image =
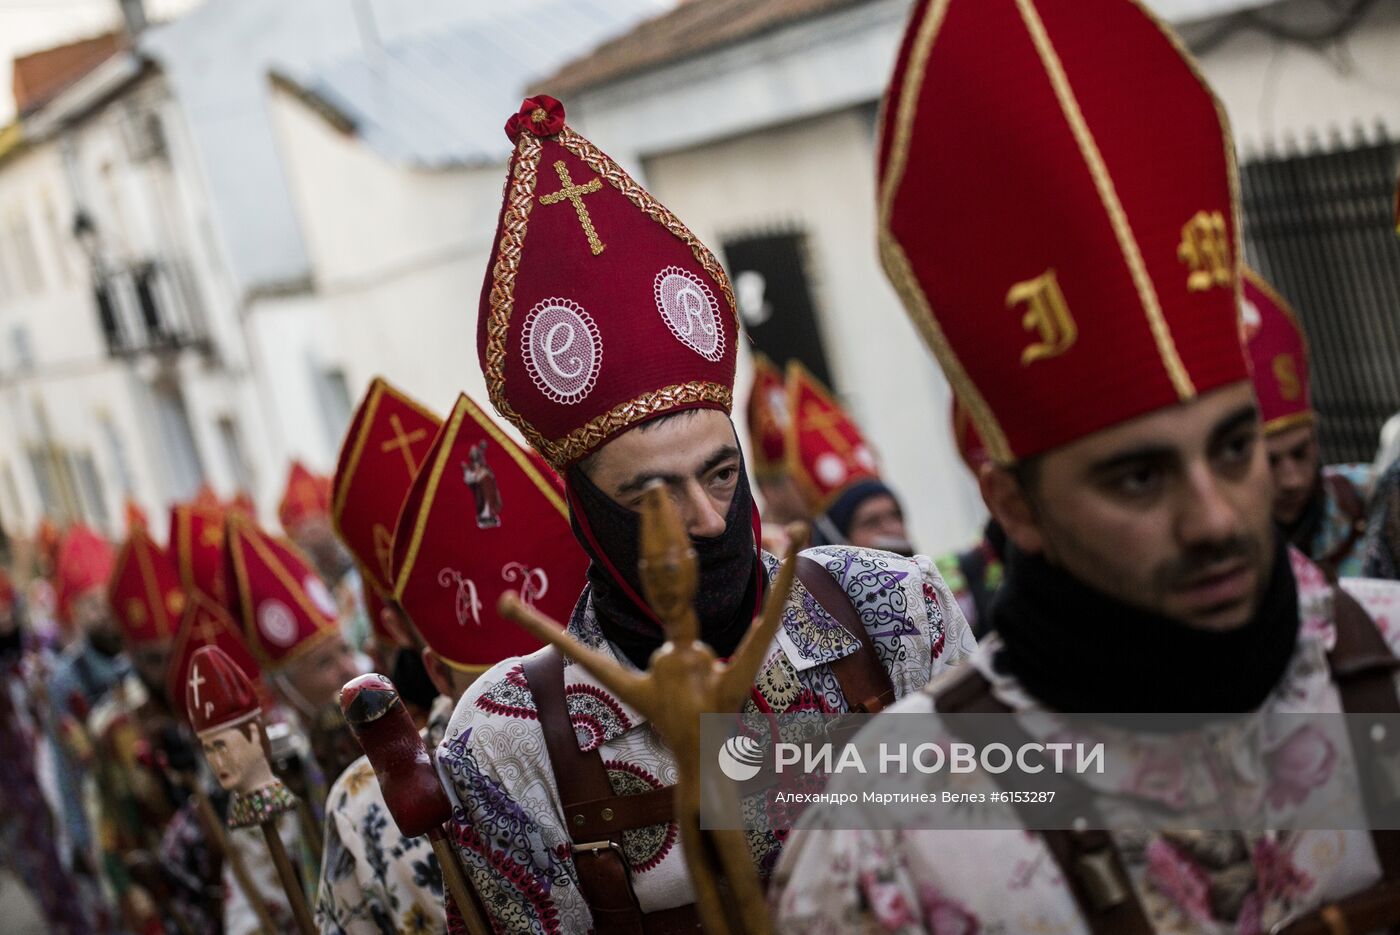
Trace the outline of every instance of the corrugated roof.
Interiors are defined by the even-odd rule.
[[[640,24],[636,29],[569,63],[533,86],[559,97],[745,40],[804,19],[873,0],[687,0],[670,12]]]
[[[283,77],[343,118],[347,125],[385,159],[404,166],[431,168],[498,162],[509,156],[509,144],[502,127],[532,81],[578,53],[629,29],[642,17],[669,6],[671,0],[553,0],[529,10],[503,11],[492,19],[383,45],[380,54],[358,54]]]

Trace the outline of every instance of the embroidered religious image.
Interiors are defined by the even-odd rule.
[[[500,515],[502,503],[497,482],[493,471],[487,463],[486,458],[487,441],[483,439],[470,449],[468,461],[462,463],[464,481],[471,491],[476,505],[476,521],[478,528],[486,529],[499,527],[501,523]]]

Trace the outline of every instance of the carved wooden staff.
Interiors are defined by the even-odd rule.
[[[249,679],[223,650],[212,645],[199,648],[192,656],[186,688],[186,703],[189,720],[201,741],[206,758],[220,785],[231,793],[227,823],[231,830],[259,825],[301,935],[315,935],[316,930],[302,886],[278,831],[278,818],[297,808],[297,799],[273,773],[269,761],[260,704]]]
[[[384,676],[372,673],[356,677],[344,686],[340,695],[341,709],[350,728],[373,767],[387,807],[401,833],[407,838],[427,835],[437,858],[446,886],[460,912],[469,935],[491,935],[492,931],[467,879],[466,871],[442,827],[451,819],[452,808],[423,741],[392,682]]]
[[[700,830],[700,716],[707,713],[737,713],[749,694],[759,668],[774,637],[794,578],[795,555],[805,542],[808,531],[798,523],[790,528],[787,553],[762,611],[727,664],[719,661],[711,648],[701,641],[693,603],[698,584],[698,562],[691,542],[661,482],[654,482],[646,491],[642,510],[640,571],[646,599],[662,623],[669,640],[653,654],[646,673],[629,672],[611,658],[580,643],[557,624],[509,593],[500,599],[499,612],[577,662],[626,703],[646,715],[677,761],[676,818],[697,898],[697,907],[705,930],[713,935],[766,935],[771,926],[761,887],[743,832]],[[734,788],[710,790],[728,804],[735,800]],[[728,899],[720,890],[721,880],[728,886]]]

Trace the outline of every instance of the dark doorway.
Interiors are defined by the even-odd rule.
[[[789,360],[796,359],[828,386],[832,385],[830,370],[816,315],[811,285],[807,273],[805,235],[798,231],[782,230],[747,235],[725,240],[723,248],[726,266],[731,276],[745,331],[756,348],[782,369]]]

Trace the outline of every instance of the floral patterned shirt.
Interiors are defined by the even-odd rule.
[[[1341,546],[1352,534],[1356,520],[1344,510],[1341,503],[1328,486],[1324,486],[1325,501],[1324,518],[1307,553],[1315,558],[1329,555]],[[1325,466],[1324,474],[1341,477],[1353,487],[1363,507],[1369,502],[1376,477],[1370,464],[1340,464]],[[1356,577],[1363,574],[1362,567],[1365,550],[1365,539],[1359,536],[1338,563],[1338,576],[1343,577]]]
[[[332,786],[326,808],[325,837],[315,913],[318,928],[323,935],[364,935],[401,932],[410,935],[434,935],[447,931],[443,910],[443,882],[438,862],[427,837],[406,838],[400,833],[386,804],[372,766],[363,756],[348,767]],[[452,709],[450,699],[439,697],[433,707],[429,727],[423,734],[430,741],[441,737]]]
[[[838,817],[832,810],[812,809],[792,833],[772,896],[780,933],[1006,933],[1033,932],[1075,935],[1088,932],[1066,882],[1039,834],[1005,830],[836,830],[823,826]],[[1113,833],[1134,887],[1154,931],[1179,935],[1255,935],[1377,881],[1381,871],[1367,831],[1300,831],[1262,833],[1210,832]],[[1257,755],[1280,756],[1300,769],[1278,773],[1261,802],[1268,809],[1305,809],[1355,799],[1354,790],[1342,788],[1321,731],[1305,726],[1257,749],[1247,742],[1284,713],[1339,713],[1342,706],[1325,657],[1335,640],[1332,591],[1320,569],[1292,549],[1302,620],[1299,642],[1283,679],[1257,712],[1202,739],[1219,750],[1244,751],[1242,763]],[[1210,803],[1208,778],[1143,762],[1082,779],[1110,795],[1109,803],[1129,810],[1172,791],[1176,802]],[[1342,585],[1366,608],[1393,649],[1400,649],[1400,583],[1347,578]],[[980,647],[972,663],[989,679],[996,697],[1015,711],[1025,714],[1045,711],[1009,674],[995,672],[990,663],[1000,643],[994,636]],[[855,741],[866,753],[891,740],[892,719],[877,717]],[[934,714],[931,694],[921,691],[891,709]],[[852,792],[846,777],[837,775],[829,787],[832,792]]]
[[[479,678],[459,704],[438,753],[439,771],[455,807],[453,839],[497,931],[515,933],[583,933],[591,930],[591,914],[580,893],[558,795],[521,659],[505,660]],[[951,593],[927,557],[905,558],[879,551],[830,546],[806,550],[850,595],[900,698],[917,690],[925,681],[969,657],[976,646]],[[785,609],[781,627],[763,663],[744,713],[811,711],[841,713],[850,710],[829,664],[858,650],[860,644],[797,583]],[[640,713],[618,699],[577,664],[565,664],[565,699],[582,751],[600,749],[616,794],[637,793],[677,782],[675,762]],[[692,903],[694,898],[675,823],[624,832],[624,847],[641,909],[649,912]],[[603,636],[586,589],[569,622],[569,631],[582,642],[629,665]],[[754,835],[750,842],[760,869],[771,869],[783,844],[777,835]],[[765,568],[771,579],[779,563],[765,554]],[[461,930],[453,907],[448,907],[454,930]]]

